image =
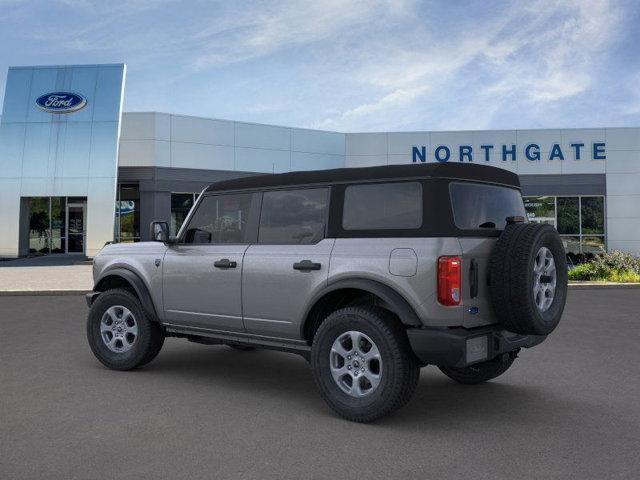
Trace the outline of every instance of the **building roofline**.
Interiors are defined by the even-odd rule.
[[[340,134],[346,135],[389,134],[412,134],[435,133],[478,133],[501,132],[536,131],[553,131],[562,130],[567,131],[590,130],[609,130],[632,129],[639,129],[640,126],[611,126],[567,127],[524,128],[502,129],[472,129],[450,130],[410,130],[402,131],[398,130],[386,131],[341,131],[292,126],[230,119],[214,117],[208,117],[197,115],[191,115],[158,111],[123,111],[123,114],[163,115],[187,118],[237,123],[291,129]]]
[[[315,132],[321,132],[345,135],[345,132],[334,131],[330,130],[315,129],[307,127],[300,127],[283,125],[262,123],[249,121],[228,119],[213,117],[207,117],[195,115],[190,115],[157,111],[123,111],[123,114],[133,114],[156,115],[164,115],[178,117],[227,122],[238,123],[252,125],[265,126],[289,129],[303,130]]]
[[[42,69],[49,68],[53,69],[66,68],[86,68],[105,67],[109,67],[120,66],[124,67],[127,65],[124,63],[105,63],[103,64],[97,64],[59,65],[34,65],[16,66],[12,66],[8,67],[8,70],[35,69],[33,68]]]

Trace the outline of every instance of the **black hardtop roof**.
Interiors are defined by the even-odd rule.
[[[485,182],[520,187],[518,175],[504,169],[484,165],[455,163],[430,163],[428,164],[416,164],[381,166],[358,168],[343,168],[324,170],[300,171],[276,174],[265,174],[249,176],[218,182],[209,186],[206,191],[220,191],[267,188],[319,184],[325,184],[379,180],[405,179],[430,177],[439,178],[447,178]]]

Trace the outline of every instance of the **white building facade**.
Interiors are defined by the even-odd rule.
[[[0,127],[0,216],[0,257],[65,253],[80,253],[91,256],[107,241],[137,241],[147,239],[150,220],[167,220],[175,233],[199,192],[211,182],[242,175],[335,168],[431,162],[459,162],[489,165],[513,171],[520,176],[529,219],[554,224],[561,234],[568,252],[576,254],[618,249],[640,254],[640,128],[557,129],[481,131],[348,133],[323,131],[160,113],[120,113],[125,66],[34,67],[10,70]],[[47,112],[37,103],[50,100],[52,92],[65,96],[63,102],[86,103],[75,111]],[[58,72],[46,81],[29,82],[28,87],[9,87],[21,71],[24,79],[29,68],[31,78],[39,78],[47,67]],[[112,75],[107,82],[104,71]]]

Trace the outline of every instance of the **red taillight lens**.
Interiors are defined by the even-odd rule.
[[[458,256],[443,256],[438,258],[438,300],[442,305],[451,306],[460,304],[461,296],[461,258]]]

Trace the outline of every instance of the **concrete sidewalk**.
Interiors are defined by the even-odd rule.
[[[78,257],[52,257],[48,258],[27,258],[0,262],[0,295],[13,295],[26,294],[30,295],[57,294],[75,294],[89,291],[93,288],[92,265]]]

